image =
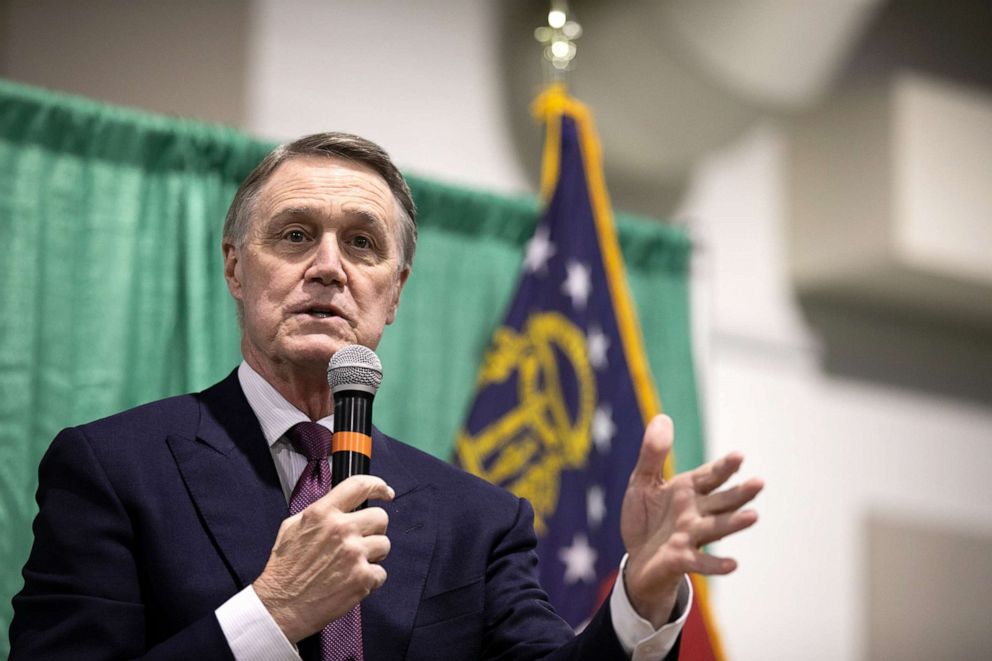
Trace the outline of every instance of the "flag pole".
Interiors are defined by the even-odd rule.
[[[577,47],[575,42],[582,34],[582,27],[575,19],[566,0],[550,0],[547,25],[535,28],[534,38],[543,45],[542,57],[544,84],[544,91],[532,106],[532,114],[544,121],[546,134],[542,156],[540,187],[540,198],[545,205],[550,201],[558,178],[560,149],[560,116],[565,110],[564,103],[567,98],[566,87],[567,73],[573,69]],[[554,107],[545,107],[551,103]]]
[[[582,35],[582,28],[569,10],[567,0],[551,0],[547,26],[535,28],[534,37],[545,46],[543,51],[545,88],[532,104],[532,114],[545,123],[546,134],[541,167],[540,196],[545,206],[549,203],[555,190],[560,172],[561,120],[567,113],[577,124],[585,163],[594,218],[622,341],[644,425],[662,410],[660,398],[650,371],[637,317],[627,283],[604,176],[601,146],[590,112],[586,106],[567,93],[566,74],[573,69],[577,48],[574,42]],[[691,575],[691,579],[696,596],[695,602],[713,659],[722,661],[726,658],[721,638],[712,612],[706,578],[700,575]],[[675,472],[674,452],[670,452],[663,468],[664,479],[671,479]],[[694,657],[690,650],[686,658]]]

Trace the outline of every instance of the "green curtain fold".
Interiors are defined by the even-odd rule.
[[[11,597],[22,585],[20,570],[30,546],[38,461],[58,430],[165,396],[200,389],[225,376],[240,360],[236,314],[223,280],[220,238],[224,215],[239,182],[273,145],[226,128],[153,115],[0,81],[0,458],[0,522],[7,534],[0,536],[0,626],[8,630]],[[464,190],[411,175],[410,182],[420,213],[417,258],[394,326],[387,330],[378,352],[386,369],[376,408],[376,423],[381,429],[445,459],[471,399],[479,359],[515,287],[522,251],[539,214],[538,201]],[[690,348],[687,278],[690,244],[683,231],[619,213],[618,230],[650,360],[664,408],[678,422],[677,457],[681,469],[702,461],[702,441]],[[0,652],[6,652],[6,635],[0,641]]]

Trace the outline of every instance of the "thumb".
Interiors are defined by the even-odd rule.
[[[392,501],[395,495],[394,490],[385,483],[381,478],[370,475],[352,475],[333,488],[318,501],[344,512],[351,512],[364,501],[373,499],[387,501]]]
[[[631,482],[654,482],[663,479],[663,467],[673,445],[674,429],[672,420],[666,415],[657,415],[650,422],[645,431],[637,462],[631,474]]]

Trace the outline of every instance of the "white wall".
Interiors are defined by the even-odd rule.
[[[497,47],[497,4],[483,0],[423,0],[408,3],[385,0],[253,0],[253,46],[249,58],[247,128],[255,134],[283,140],[330,129],[354,132],[381,143],[401,166],[421,174],[463,184],[512,191],[534,190],[513,154],[504,106]]]
[[[803,322],[787,280],[785,174],[787,133],[779,126],[767,122],[703,163],[695,172],[693,189],[680,215],[686,217],[702,247],[695,267],[696,319],[710,452],[713,456],[736,448],[746,453],[745,472],[764,476],[768,487],[757,503],[761,518],[756,529],[715,547],[741,561],[737,574],[711,581],[714,606],[732,659],[863,659],[868,641],[868,520],[875,515],[992,537],[992,407],[828,374],[820,365],[822,346]],[[953,603],[940,620],[926,622],[937,636],[954,629],[946,623],[956,616]]]

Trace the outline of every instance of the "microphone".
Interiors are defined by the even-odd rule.
[[[351,475],[369,474],[372,450],[372,401],[382,379],[381,363],[374,351],[362,345],[347,345],[338,350],[330,360],[326,375],[334,398],[334,417],[331,456],[332,488]],[[367,501],[355,508],[362,509],[367,506]]]

